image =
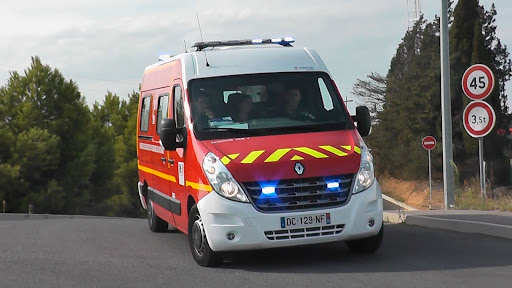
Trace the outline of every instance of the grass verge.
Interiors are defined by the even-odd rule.
[[[512,193],[510,189],[499,188],[488,191],[484,200],[480,191],[479,181],[474,178],[467,182],[466,182],[463,188],[457,190],[455,197],[455,204],[457,209],[468,210],[477,210],[512,211]]]

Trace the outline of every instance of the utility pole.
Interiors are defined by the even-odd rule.
[[[441,21],[441,94],[442,124],[442,136],[443,158],[444,198],[444,205],[446,210],[454,207],[454,179],[452,163],[453,161],[452,134],[451,100],[450,91],[450,70],[449,47],[448,13],[448,0],[441,0],[442,4]]]

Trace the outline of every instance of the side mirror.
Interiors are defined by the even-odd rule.
[[[176,123],[174,119],[162,119],[161,123],[160,134],[159,132],[160,139],[165,150],[173,151],[176,150],[177,146],[176,138],[178,134],[177,128],[176,127]]]
[[[356,117],[352,116],[353,120],[357,123],[357,129],[359,133],[362,137],[367,136],[369,135],[371,128],[371,119],[370,115],[369,110],[366,106],[357,106],[356,109]]]

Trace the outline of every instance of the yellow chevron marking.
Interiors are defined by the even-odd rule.
[[[283,156],[291,150],[292,149],[286,148],[282,148],[284,149],[279,149],[277,150],[268,157],[264,162],[276,162],[280,160]]]
[[[265,152],[264,150],[256,150],[258,151],[253,151],[246,157],[240,162],[243,164],[252,164],[259,156]]]
[[[316,158],[326,158],[330,157],[326,155],[313,149],[306,147],[297,147],[299,148],[294,148],[294,150],[298,151]]]
[[[225,165],[229,164],[232,161],[230,160],[234,160],[241,154],[239,153],[235,154],[230,154],[226,156],[224,156],[221,160],[221,162]]]
[[[186,186],[191,187],[192,189],[205,191],[207,192],[211,192],[213,190],[211,186],[199,183],[194,182],[186,181]]]
[[[161,178],[172,182],[176,182],[176,178],[174,176],[164,173],[161,172],[138,164],[138,169]]]
[[[354,145],[354,150],[357,154],[361,154],[361,149],[359,147],[355,146]]]
[[[323,149],[332,153],[336,155],[342,157],[342,156],[346,156],[349,154],[338,149],[331,146],[319,146],[319,148]]]
[[[225,155],[221,160],[221,162],[225,165],[229,164],[231,161],[232,160],[227,157]]]
[[[241,154],[239,153],[235,154],[232,154],[226,155],[233,160],[234,160]]]
[[[352,151],[352,146],[341,146],[342,148],[348,150],[348,151]]]
[[[304,158],[297,155],[294,156],[290,159],[293,161],[305,160],[304,159]]]

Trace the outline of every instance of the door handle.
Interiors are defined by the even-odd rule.
[[[169,161],[168,162],[172,165],[174,165],[175,160],[171,158],[167,160]]]
[[[161,161],[165,164],[166,162],[166,158],[165,157],[161,157]]]

